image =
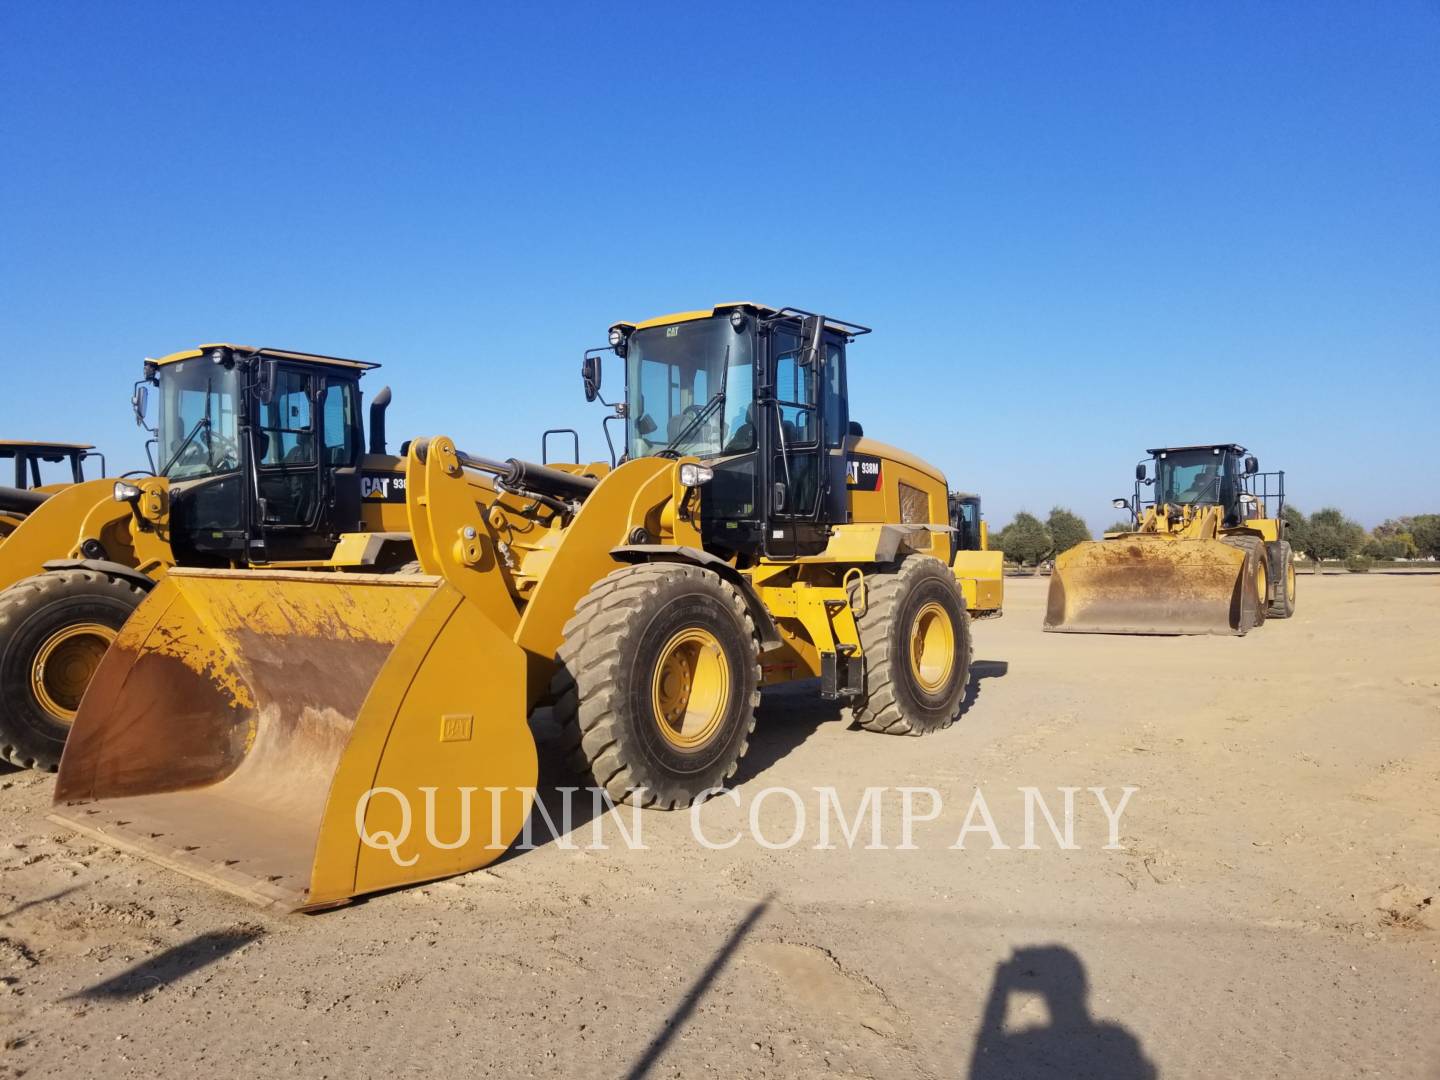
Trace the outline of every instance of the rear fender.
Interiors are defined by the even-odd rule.
[[[1000,610],[1003,606],[1003,552],[981,550],[977,551],[959,551],[955,555],[950,568],[960,582],[967,609],[973,614]]]

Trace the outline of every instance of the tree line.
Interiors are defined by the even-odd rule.
[[[1353,569],[1366,569],[1370,562],[1433,558],[1440,559],[1440,514],[1422,514],[1387,520],[1370,531],[1347,517],[1337,508],[1324,508],[1307,517],[1295,507],[1287,506],[1284,512],[1287,538],[1295,549],[1316,562],[1346,560]]]
[[[1285,536],[1297,552],[1318,564],[1327,561],[1349,561],[1353,569],[1362,569],[1371,561],[1440,558],[1440,514],[1423,514],[1390,519],[1369,531],[1334,507],[1323,508],[1308,516],[1293,506],[1284,508]],[[1036,566],[1052,559],[1077,544],[1094,538],[1086,522],[1067,508],[1055,506],[1045,520],[1022,510],[1003,528],[991,534],[991,547],[1002,551],[1007,561],[1024,566]],[[1113,523],[1105,532],[1128,532],[1133,526],[1129,520]]]

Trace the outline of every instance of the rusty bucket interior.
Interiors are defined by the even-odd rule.
[[[1181,539],[1164,536],[1128,535],[1112,539],[1082,543],[1057,557],[1050,583],[1044,630],[1058,632],[1175,635],[1198,634],[1238,634],[1242,632],[1242,589],[1246,555],[1244,550],[1213,539]]]
[[[521,650],[441,579],[427,576],[187,569],[173,571],[145,598],[104,658],[81,704],[58,773],[53,817],[82,831],[256,902],[289,910],[327,906],[358,894],[474,869],[501,855],[524,823],[536,778],[536,753],[524,706],[525,657]],[[509,794],[471,801],[461,821],[460,792],[491,787]]]

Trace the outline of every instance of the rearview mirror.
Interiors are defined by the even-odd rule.
[[[1147,468],[1146,463],[1142,462],[1136,465],[1135,475],[1136,481],[1144,481],[1147,477]]]
[[[1259,471],[1259,465],[1257,457],[1252,455],[1245,458],[1245,471],[1246,475],[1253,475]]]
[[[602,375],[601,360],[598,355],[587,354],[582,361],[582,376],[586,403],[593,402],[598,398],[601,385]]]
[[[825,357],[823,338],[824,330],[824,319],[820,316],[808,316],[802,322],[802,338],[805,344],[801,354],[801,362],[805,364],[819,366]]]
[[[262,404],[271,404],[274,399],[277,384],[278,362],[272,358],[265,358],[261,360],[256,387],[256,398]]]
[[[148,412],[148,385],[142,382],[136,384],[132,396],[132,405],[137,425],[143,428],[147,427],[146,419]]]

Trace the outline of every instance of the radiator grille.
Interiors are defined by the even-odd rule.
[[[902,482],[898,484],[901,522],[907,524],[922,524],[929,522],[929,499],[925,492]]]

